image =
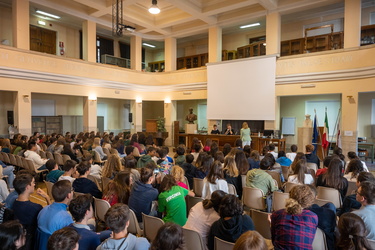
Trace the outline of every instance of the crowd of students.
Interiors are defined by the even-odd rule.
[[[220,152],[218,144],[208,139],[204,144],[194,137],[192,145],[179,144],[174,155],[169,156],[169,148],[155,145],[152,137],[143,134],[123,135],[103,134],[91,132],[74,135],[40,135],[36,133],[30,138],[17,134],[12,141],[5,139],[1,141],[2,151],[24,156],[32,161],[36,170],[48,169],[46,180],[53,183],[51,198],[41,189],[36,189],[36,194],[45,199],[48,205],[44,207],[30,201],[30,197],[35,191],[35,175],[27,170],[21,170],[14,176],[14,167],[3,163],[3,174],[9,173],[8,187],[12,193],[0,193],[6,206],[1,210],[0,245],[9,246],[2,249],[108,249],[182,249],[185,243],[181,227],[199,232],[208,249],[214,249],[214,237],[235,243],[234,249],[311,249],[317,227],[325,233],[328,249],[371,249],[369,240],[375,240],[375,228],[372,223],[375,219],[375,179],[364,162],[360,161],[355,152],[348,152],[348,163],[339,148],[321,162],[314,152],[314,145],[306,145],[306,153],[298,152],[297,145],[292,145],[290,154],[283,151],[276,152],[274,143],[264,147],[262,153],[251,149],[250,145],[241,146],[241,140],[233,147],[226,143]],[[241,202],[243,185],[262,190],[268,213],[273,212],[270,216],[272,243],[268,242],[258,233],[250,216],[245,213]],[[139,223],[143,227],[142,214],[160,217],[166,223],[159,231],[155,240],[149,243],[145,238],[134,236],[128,232],[130,209],[134,212]],[[280,182],[299,184],[291,189],[284,210],[272,211],[272,193],[283,189],[271,175],[271,171],[280,176]],[[336,208],[331,202],[321,206],[314,204],[317,186],[334,188],[338,190],[343,201],[342,208]],[[107,230],[96,232],[93,220],[93,197],[108,201],[111,207],[105,215]],[[185,196],[193,196],[194,178],[203,179],[202,200],[187,212]],[[39,151],[48,151],[52,153],[65,154],[71,157],[60,167],[55,160],[42,159]],[[348,181],[356,182],[357,188],[356,194],[347,195]],[[95,153],[104,162],[103,166],[93,163]],[[232,184],[236,190],[237,196],[229,193],[228,184]],[[316,163],[317,171],[311,171],[306,163]],[[73,199],[73,192],[84,194]],[[336,227],[336,215],[341,217]],[[104,190],[98,189],[101,182]],[[281,170],[287,168],[288,174]]]

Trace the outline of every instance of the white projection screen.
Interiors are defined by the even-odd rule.
[[[236,60],[217,63],[211,63],[207,64],[208,77],[207,90],[207,119],[216,120],[275,120],[275,85],[276,63],[276,55],[253,58]]]

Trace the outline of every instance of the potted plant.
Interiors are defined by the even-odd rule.
[[[166,132],[165,125],[165,119],[164,117],[160,117],[160,115],[157,119],[156,124],[157,122],[157,131],[160,132]]]

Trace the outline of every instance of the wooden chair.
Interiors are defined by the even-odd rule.
[[[4,158],[1,152],[0,154],[0,161],[4,162]]]
[[[272,210],[275,211],[286,208],[285,207],[285,202],[289,197],[289,193],[283,193],[278,191],[274,191],[273,194],[272,206]]]
[[[307,168],[309,169],[313,169],[315,172],[315,174],[318,168],[317,164],[315,163],[307,163]]]
[[[280,190],[282,186],[282,185],[280,173],[279,173],[275,171],[271,171],[267,170],[266,172],[275,180],[276,180],[277,184],[277,186]]]
[[[268,213],[257,210],[251,209],[250,212],[251,217],[253,221],[254,225],[256,229],[263,237],[267,239],[271,239],[271,225],[268,219],[271,214],[272,213]]]
[[[142,214],[144,233],[144,237],[145,237],[151,242],[154,240],[160,227],[164,225],[164,221],[156,217],[147,215],[146,216],[143,212]]]
[[[266,209],[266,206],[264,198],[264,194],[262,190],[257,188],[243,187],[243,195],[242,200],[244,205],[250,208],[262,210]]]
[[[41,158],[46,159],[47,159],[46,153],[43,151],[39,151],[39,154]]]
[[[105,217],[104,219],[106,213],[111,206],[110,205],[107,200],[98,199],[94,197],[95,211],[95,217],[99,220],[104,222],[105,221]]]
[[[52,153],[48,151],[46,151],[46,158],[49,159],[53,159],[54,161],[54,157]]]
[[[206,246],[204,242],[203,241],[202,236],[197,232],[196,231],[184,228],[182,228],[185,241],[185,249],[190,250],[206,250]]]
[[[228,184],[228,193],[231,194],[232,194],[238,197],[236,189],[234,185],[229,183]]]
[[[193,190],[196,196],[198,197],[202,197],[203,185],[203,179],[197,178],[193,178],[193,186],[194,184]]]
[[[35,172],[35,168],[32,161],[28,159],[21,157],[23,168],[32,171],[30,172]]]
[[[71,160],[71,157],[68,155],[64,154],[60,155],[62,156],[62,159],[64,164],[69,160]]]
[[[285,193],[289,193],[291,189],[295,186],[299,185],[301,184],[292,183],[290,182],[286,182],[284,185],[284,191]]]
[[[321,199],[328,200],[333,203],[336,207],[337,208],[341,208],[342,204],[341,196],[338,190],[337,189],[319,186],[318,188],[317,186],[317,198]]]
[[[235,243],[230,242],[226,241],[223,240],[215,236],[214,247],[215,245],[215,250],[232,250],[235,244]]]
[[[241,175],[242,185],[242,187],[245,187],[246,185],[246,175]]]
[[[136,216],[133,210],[129,209],[130,211],[129,226],[127,230],[129,232],[137,236],[143,236],[143,232],[140,227]]]
[[[191,208],[197,204],[198,203],[204,200],[204,199],[200,197],[196,197],[186,196],[187,212],[189,213]]]
[[[6,165],[10,165],[11,164],[10,159],[8,154],[4,152],[1,152],[3,159],[3,163],[8,164]]]
[[[348,187],[347,191],[346,196],[350,195],[356,190],[357,190],[356,182],[352,181],[348,181]]]
[[[16,155],[10,154],[8,154],[9,160],[10,160],[10,164],[14,166],[17,166],[17,162],[15,156]]]
[[[312,245],[313,250],[327,250],[328,248],[327,246],[325,233],[319,228],[317,228],[316,232]]]
[[[53,156],[54,154],[54,158],[56,162],[59,166],[63,166],[64,164],[64,162],[61,154],[59,153],[54,153]]]
[[[16,160],[17,162],[17,166],[21,168],[25,168],[23,165],[22,161],[22,157],[17,155],[15,155]]]
[[[51,200],[52,201],[53,201],[52,190],[52,186],[53,188],[54,183],[47,181],[44,180],[45,186],[46,184],[47,193]]]
[[[108,148],[102,147],[104,153],[108,156],[110,155],[110,150],[109,152]]]

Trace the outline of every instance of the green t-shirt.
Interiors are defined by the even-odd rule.
[[[185,198],[189,191],[179,186],[173,186],[169,191],[165,191],[159,194],[158,200],[159,212],[166,212],[166,216],[163,218],[164,222],[172,222],[177,224],[181,226],[184,226],[187,220],[187,214]]]

